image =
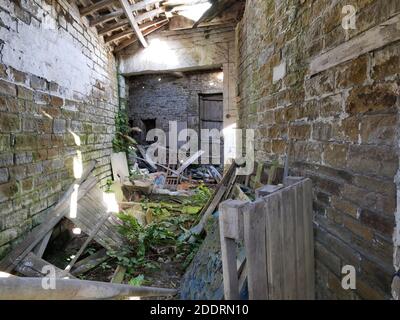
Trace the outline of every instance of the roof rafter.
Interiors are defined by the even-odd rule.
[[[145,39],[134,16],[133,15],[131,8],[128,2],[128,0],[119,0],[124,11],[128,19],[130,24],[139,40],[141,43],[145,48],[148,47],[147,41]]]

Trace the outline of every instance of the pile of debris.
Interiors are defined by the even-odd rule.
[[[176,289],[163,289],[179,287],[182,276],[195,255],[204,237],[207,224],[221,202],[227,199],[253,200],[258,192],[266,192],[266,190],[257,190],[266,180],[264,166],[257,165],[255,172],[248,176],[236,176],[237,165],[234,161],[226,167],[224,174],[212,165],[200,166],[193,163],[202,155],[200,151],[178,166],[164,166],[147,161],[142,148],[142,157],[136,156],[129,170],[126,152],[112,153],[111,161],[114,180],[107,181],[105,191],[97,187],[99,181],[93,174],[96,162],[89,162],[79,179],[74,181],[57,204],[48,210],[40,225],[33,229],[0,263],[0,283],[2,287],[0,299],[100,299],[133,296],[171,297],[177,294]],[[54,250],[55,245],[61,236],[63,230],[75,235],[65,241],[68,245],[75,243],[73,255],[62,246]],[[55,277],[57,284],[56,290],[47,290],[40,285],[43,277]],[[276,181],[279,167],[272,165],[267,175],[269,185]],[[52,256],[52,251],[64,254],[60,261]],[[100,269],[109,269],[106,276],[94,272]],[[143,287],[147,284],[158,287]],[[92,290],[82,290],[88,286]]]
[[[159,296],[176,294],[176,290],[127,285],[94,281],[80,280],[76,278],[108,258],[106,251],[117,249],[125,244],[125,239],[117,232],[117,228],[121,225],[121,221],[110,211],[104,198],[104,194],[96,187],[98,180],[92,175],[96,162],[92,160],[83,172],[80,178],[76,179],[54,207],[50,208],[43,218],[43,222],[29,233],[22,242],[16,245],[10,253],[0,261],[0,299],[107,299],[130,296]],[[88,236],[67,266],[62,269],[43,259],[43,255],[49,243],[54,236],[58,227],[64,218],[70,220],[77,229]],[[80,260],[88,246],[93,240],[104,248]],[[46,285],[42,285],[44,276],[48,280]],[[18,276],[9,273],[15,272]]]

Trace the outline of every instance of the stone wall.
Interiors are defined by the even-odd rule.
[[[310,177],[313,182],[317,298],[362,299],[390,298],[390,286],[393,273],[393,233],[395,225],[396,193],[394,178],[399,165],[398,144],[396,137],[399,102],[400,45],[398,41],[309,77],[309,64],[311,59],[359,35],[400,12],[400,2],[396,0],[379,1],[367,0],[326,1],[322,0],[282,0],[278,1],[248,0],[244,17],[237,29],[238,73],[238,109],[241,128],[255,128],[257,160],[282,159],[285,154],[289,154],[290,171],[294,174]],[[353,265],[357,272],[357,289],[347,291],[341,288],[342,269],[343,265]],[[353,5],[356,9],[356,30],[343,30],[342,25],[342,8],[346,5]]]
[[[110,165],[111,141],[115,130],[114,119],[117,108],[116,69],[114,58],[95,31],[87,27],[87,21],[82,21],[77,8],[69,5],[66,1],[34,0],[8,1],[0,0],[0,257],[29,230],[38,224],[45,210],[56,203],[62,193],[73,180],[73,158],[79,159],[81,154],[83,165],[93,158],[98,161],[95,173],[103,181],[111,175]]]
[[[130,78],[128,85],[129,89],[129,106],[128,110],[129,118],[133,120],[133,125],[139,127],[144,130],[142,119],[156,119],[156,127],[167,132],[169,131],[169,121],[185,122],[188,128],[198,131],[199,127],[199,94],[216,93],[223,93],[223,81],[221,69],[215,71],[206,71],[182,73],[178,75],[168,74],[145,75]]]

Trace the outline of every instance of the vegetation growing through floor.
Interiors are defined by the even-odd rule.
[[[118,264],[126,268],[127,274],[132,277],[131,284],[143,283],[146,273],[159,269],[163,264],[171,261],[178,262],[185,268],[189,265],[201,243],[199,237],[193,242],[179,240],[179,237],[190,229],[198,220],[200,211],[208,200],[212,193],[210,189],[203,185],[196,189],[194,194],[178,204],[165,202],[150,202],[149,200],[141,202],[141,207],[146,216],[146,224],[140,223],[137,217],[128,212],[122,212],[117,215],[122,221],[119,231],[127,241],[127,245],[121,248],[117,251],[109,251],[108,255],[116,260]]]

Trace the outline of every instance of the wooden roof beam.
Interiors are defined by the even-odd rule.
[[[84,16],[89,15],[112,4],[115,0],[102,0],[87,7],[81,8],[80,11],[81,16]]]
[[[114,52],[118,52],[122,50],[130,45],[134,43],[139,40],[137,38],[133,38],[124,41],[114,48]],[[145,36],[146,36],[156,31],[164,26],[169,23],[169,20],[165,18],[164,22],[159,22],[157,25],[150,28],[143,33],[144,35]]]
[[[168,22],[168,19],[162,19],[160,20],[154,21],[150,21],[142,24],[139,26],[141,31],[143,32],[150,28],[154,26],[156,26],[162,23]],[[123,30],[122,32],[115,34],[105,39],[106,44],[107,43],[117,40],[133,33],[133,31],[131,30]]]
[[[128,18],[129,22],[135,33],[137,37],[141,43],[145,48],[148,47],[147,41],[146,41],[132,12],[130,8],[131,8],[129,4],[128,0],[119,0],[122,7],[127,18]]]
[[[90,23],[90,27],[96,26],[100,24],[114,19],[124,14],[124,12],[116,11],[113,12],[105,15],[103,15],[96,19],[91,20]],[[137,16],[135,18],[138,23],[142,21],[147,19],[151,19],[158,15],[162,13],[165,13],[165,8],[161,7],[144,13]]]

